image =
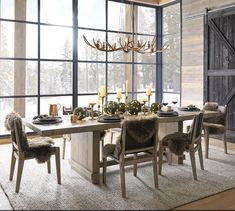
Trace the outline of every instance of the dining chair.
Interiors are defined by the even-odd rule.
[[[54,144],[53,139],[47,137],[43,137],[35,138],[30,141],[29,142],[27,136],[22,127],[22,121],[20,115],[14,112],[11,112],[6,116],[5,121],[5,126],[7,130],[11,131],[12,147],[12,155],[11,160],[10,175],[9,180],[12,181],[15,167],[16,159],[18,160],[18,164],[15,193],[18,193],[20,188],[21,179],[23,170],[24,162],[26,160],[32,159],[36,159],[38,163],[43,163],[47,162],[47,168],[49,175],[51,172],[51,166],[50,159],[51,155],[55,155],[57,178],[58,184],[61,184],[60,155],[60,148],[52,145]]]
[[[132,119],[128,119],[124,120],[121,124],[121,132],[120,136],[117,140],[116,144],[106,144],[103,149],[103,183],[106,184],[107,159],[108,157],[115,161],[115,162],[119,163],[120,169],[121,187],[122,197],[126,197],[125,172],[125,166],[133,165],[133,170],[134,176],[137,176],[137,163],[149,161],[153,161],[154,182],[156,189],[158,186],[157,161],[157,135],[156,137],[157,131],[157,120],[154,118],[134,118]],[[129,157],[127,158],[128,155],[132,155],[132,158]],[[143,158],[143,154],[145,155]]]
[[[179,156],[179,155],[183,155],[184,151],[189,152],[190,156],[193,175],[194,180],[197,180],[196,166],[195,157],[195,153],[198,151],[201,169],[204,170],[203,157],[202,152],[201,139],[203,116],[203,112],[201,112],[197,115],[195,115],[192,124],[188,133],[178,132],[172,133],[167,135],[160,141],[159,146],[159,173],[161,176],[162,170],[163,154],[164,148],[169,148],[170,152],[175,154]]]
[[[204,110],[216,111],[220,112],[221,115],[217,117],[213,117],[204,119],[203,124],[204,133],[205,151],[205,157],[208,158],[209,150],[209,135],[222,135],[223,139],[224,147],[224,151],[227,155],[227,146],[226,129],[226,125],[227,109],[227,105],[223,106],[219,106],[217,102],[206,102],[203,107]]]

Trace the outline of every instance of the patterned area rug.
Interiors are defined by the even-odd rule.
[[[81,177],[74,171],[70,167],[68,160],[62,161],[62,185],[57,185],[54,158],[52,160],[52,173],[48,176],[46,164],[38,165],[35,160],[25,162],[21,184],[20,192],[16,195],[15,190],[15,176],[12,182],[8,181],[9,176],[10,162],[10,151],[8,157],[1,158],[0,163],[1,174],[0,179],[1,186],[9,199],[13,209],[36,210],[85,210],[114,209],[121,210],[125,209],[132,210],[136,209],[157,210],[162,210],[171,209],[176,207],[234,187],[235,187],[235,153],[224,154],[222,149],[210,147],[209,155],[209,159],[204,160],[205,167],[204,171],[200,170],[198,161],[197,164],[198,181],[193,180],[189,156],[187,153],[184,165],[174,165],[163,164],[163,175],[159,177],[159,189],[154,189],[152,165],[149,163],[143,164],[138,166],[138,178],[134,177],[132,167],[126,167],[126,179],[127,199],[121,198],[119,170],[118,166],[108,167],[107,181],[107,185],[93,185],[85,179]]]

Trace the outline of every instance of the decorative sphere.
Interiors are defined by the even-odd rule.
[[[156,103],[152,103],[151,105],[151,109],[150,107],[151,112],[156,114],[158,110],[159,111],[161,108],[161,107],[160,103],[154,102]]]
[[[117,112],[118,106],[117,102],[113,101],[108,101],[108,102],[104,107],[104,112],[110,114],[115,114],[116,110]]]
[[[81,120],[85,118],[86,116],[86,110],[82,107],[78,107],[74,109],[73,114],[77,119],[77,120]]]
[[[118,111],[121,113],[125,113],[126,109],[126,107],[125,103],[121,102],[119,103],[118,104]]]
[[[137,115],[139,111],[140,113],[141,109],[141,103],[137,100],[133,100],[131,101],[127,104],[126,109],[131,115]]]

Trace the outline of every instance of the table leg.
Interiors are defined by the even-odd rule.
[[[70,162],[71,167],[81,175],[86,178],[94,184],[99,184],[100,182],[100,132],[98,131],[92,131],[94,132],[89,132],[72,134],[71,137],[71,158],[69,162]]]

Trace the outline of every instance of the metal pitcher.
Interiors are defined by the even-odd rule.
[[[49,116],[58,116],[58,111],[60,110],[61,106],[61,104],[57,103],[59,104],[50,104],[49,107]]]

